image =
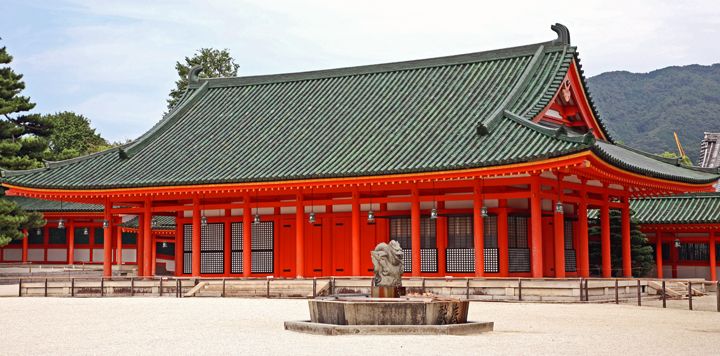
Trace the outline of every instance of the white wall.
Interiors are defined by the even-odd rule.
[[[22,249],[12,248],[13,249],[7,248],[6,247],[3,251],[3,257],[4,261],[10,262],[15,261],[21,261],[22,259]]]

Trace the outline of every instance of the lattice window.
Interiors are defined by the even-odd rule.
[[[568,272],[577,272],[577,267],[576,252],[574,248],[573,240],[574,234],[574,228],[573,221],[565,219],[564,222],[565,261],[565,270]]]
[[[411,227],[409,218],[390,218],[390,240],[394,240],[398,242],[403,249],[410,251],[411,249]],[[409,260],[408,255],[406,255],[404,259]]]
[[[28,231],[28,244],[43,244],[44,242],[44,229],[40,228],[36,229],[33,229]]]
[[[420,250],[421,258],[421,272],[432,273],[436,273],[438,270],[437,249],[434,248],[430,249],[426,249],[424,248]]]
[[[516,248],[520,249],[524,248],[528,248],[528,217],[522,216],[508,216],[508,244],[510,249]]]
[[[274,273],[274,223],[271,221],[265,221],[252,225],[251,250],[251,273]]]
[[[412,250],[403,248],[402,250],[403,252],[403,263],[404,273],[408,273],[412,272]]]
[[[483,218],[484,232],[484,247],[487,249],[498,249],[498,235],[497,216],[494,215]]]
[[[499,273],[499,249],[495,248],[485,248],[484,251],[484,272],[489,273]]]
[[[474,248],[473,225],[473,220],[472,216],[450,216],[448,219],[448,248]]]
[[[475,255],[474,248],[448,248],[446,251],[446,271],[450,273],[473,273],[475,270],[474,266],[475,260]]]
[[[680,247],[678,252],[679,260],[688,261],[709,261],[709,247],[707,243],[681,243]]]
[[[514,248],[510,248],[508,252],[509,252],[509,272],[530,272],[530,250],[526,248],[520,249]]]
[[[573,248],[569,250],[565,250],[565,270],[568,272],[576,272],[577,270],[576,256],[576,252]]]
[[[183,227],[183,274],[192,274],[192,224],[184,224]]]
[[[571,220],[564,220],[564,229],[565,249],[568,250],[572,250],[574,249],[573,242],[574,230],[573,221]]]
[[[138,242],[137,241],[136,233],[130,232],[122,232],[122,244],[125,245],[134,245]]]
[[[51,228],[49,230],[49,244],[66,244],[67,240],[66,235],[67,229]]]
[[[421,249],[434,249],[437,247],[436,238],[436,219],[425,218],[421,218]]]
[[[220,274],[224,273],[224,223],[211,223],[201,226],[201,258],[200,273],[205,274]]]
[[[239,222],[231,223],[231,273],[238,274],[243,273],[243,223]]]
[[[94,244],[98,245],[102,245],[104,242],[104,232],[105,230],[101,227],[96,227],[98,228],[94,228]]]

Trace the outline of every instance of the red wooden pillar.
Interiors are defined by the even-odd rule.
[[[566,274],[565,267],[565,246],[564,215],[564,211],[558,211],[557,206],[552,206],[553,211],[554,227],[554,258],[555,274],[556,278],[565,278]],[[562,204],[563,197],[562,176],[560,175],[558,179],[557,190],[557,199],[556,204]]]
[[[179,276],[183,274],[184,268],[184,227],[179,223],[181,218],[184,214],[183,210],[176,213],[175,247],[175,276]]]
[[[103,247],[104,252],[103,257],[103,275],[106,277],[112,277],[112,216],[111,211],[112,205],[107,198],[104,205],[104,220],[106,223],[103,230],[104,234]],[[74,227],[72,233],[74,236]]]
[[[499,256],[499,275],[506,278],[509,274],[509,249],[508,218],[507,199],[499,199],[498,202],[497,229]]]
[[[437,220],[436,226],[437,240],[437,250],[438,272],[439,275],[442,276],[446,275],[447,271],[446,270],[447,263],[446,258],[446,254],[448,243],[448,218],[445,216],[440,216]],[[440,212],[445,212],[445,201],[437,201],[437,207]]]
[[[68,238],[67,242],[68,246],[67,253],[67,262],[70,266],[74,264],[74,253],[75,231],[75,226],[74,221],[69,219],[67,225],[68,232],[67,236]]]
[[[117,221],[117,225],[115,226],[116,236],[116,254],[115,261],[118,266],[122,265],[122,258],[123,260],[122,252],[123,248],[122,239],[122,230],[121,225],[122,221],[123,220],[119,219]]]
[[[622,236],[621,240],[621,244],[623,267],[623,276],[628,278],[632,277],[631,241],[630,221],[629,194],[623,197],[623,204],[621,210],[621,232]]]
[[[142,277],[144,269],[144,248],[142,228],[144,219],[142,214],[137,214],[138,222],[138,227],[136,233],[136,257],[137,275]]]
[[[421,267],[421,255],[420,251],[421,247],[421,225],[420,204],[419,193],[417,187],[413,187],[411,190],[411,248],[412,276],[419,276]]]
[[[43,262],[47,262],[48,260],[49,237],[49,235],[50,229],[48,225],[45,225],[44,229],[43,242]]]
[[[479,179],[475,179],[474,182],[473,207],[473,230],[475,253],[475,277],[484,277],[484,220],[482,216],[482,208],[483,204],[482,197],[482,190]]]
[[[601,275],[605,278],[609,278],[612,276],[611,255],[610,227],[609,206],[609,198],[607,190],[608,188],[606,183],[602,196],[603,201],[600,209],[601,231],[601,241],[602,271]]]
[[[243,224],[243,277],[250,277],[251,273],[252,246],[251,245],[252,239],[252,208],[250,202],[250,194],[246,193],[243,198],[244,203],[243,208],[243,214],[242,218]]]
[[[659,279],[663,279],[663,271],[662,248],[662,233],[660,229],[656,230],[656,260],[657,278]]]
[[[587,204],[587,193],[585,188],[586,180],[582,178],[581,183],[581,187],[578,193],[579,193],[580,200],[577,213],[578,219],[578,261],[579,267],[578,269],[580,277],[588,278],[590,274],[589,271],[589,248],[588,227]]]
[[[144,255],[144,271],[143,276],[154,276],[153,272],[155,261],[154,256],[156,248],[152,230],[152,220],[153,218],[151,209],[152,207],[151,199],[146,199],[144,205],[144,211],[143,213],[144,217],[142,226],[144,239],[143,241],[145,254]]]
[[[22,254],[21,261],[25,264],[28,260],[28,252],[29,242],[28,240],[29,238],[27,229],[23,229]]]
[[[360,232],[361,228],[360,223],[360,211],[359,192],[358,188],[354,188],[352,192],[351,224],[351,254],[352,276],[360,276],[360,269],[361,265],[360,260]]]
[[[201,220],[200,199],[196,195],[193,199],[192,231],[192,276],[200,276],[201,252]]]
[[[304,206],[302,192],[298,192],[296,198],[296,252],[296,274],[297,278],[303,278],[304,272],[304,228],[305,224],[304,217]]]
[[[716,254],[716,241],[714,232],[710,231],[709,234],[709,253],[710,281],[717,281],[717,270],[716,265],[717,267]]]
[[[541,189],[539,175],[533,175],[530,187],[531,233],[531,269],[532,277],[537,278],[543,278],[543,262],[542,258],[543,254],[542,237],[542,205],[540,193]]]

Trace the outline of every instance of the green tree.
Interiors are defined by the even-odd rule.
[[[185,57],[184,63],[176,62],[175,68],[178,72],[179,78],[176,82],[176,88],[171,90],[168,101],[168,110],[176,105],[186,90],[188,85],[188,78],[189,71],[193,66],[200,65],[204,68],[199,77],[206,78],[231,77],[237,76],[237,72],[239,67],[227,49],[220,50],[211,48],[200,48],[194,56],[190,57]]]
[[[673,159],[677,159],[681,157],[673,152],[670,152],[666,151],[658,155],[661,157]],[[691,160],[688,156],[683,156],[681,159],[680,163],[685,166],[693,166],[693,162]]]
[[[71,112],[61,112],[53,114],[45,115],[42,117],[49,122],[52,126],[48,141],[49,151],[47,158],[51,160],[59,160],[68,159],[100,151],[110,147],[107,141],[98,134],[95,129],[91,127],[90,120],[82,115]]]
[[[634,212],[630,210],[631,220],[630,226],[631,238],[632,272],[634,277],[645,277],[654,267],[655,263],[653,249],[650,245],[647,239],[640,229],[640,225],[634,216]],[[617,210],[610,210],[610,223],[611,231],[610,235],[611,243],[611,263],[613,276],[619,277],[622,276],[622,221],[621,212]],[[590,261],[601,261],[601,249],[599,244],[595,244],[590,250]],[[589,228],[589,235],[600,238],[601,230],[599,221]],[[600,266],[595,266],[595,270],[599,273]]]
[[[28,97],[20,95],[25,86],[21,75],[14,72],[9,66],[13,58],[7,51],[6,47],[0,47],[0,117],[0,169],[20,170],[40,167],[43,154],[47,147],[46,137],[50,130],[50,125],[39,115],[26,113],[35,107]],[[42,226],[46,223],[40,214],[25,212],[14,203],[3,198],[5,189],[0,189],[0,247],[9,243],[14,239],[22,238],[21,228],[34,228]]]

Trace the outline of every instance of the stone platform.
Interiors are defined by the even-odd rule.
[[[421,297],[378,298],[355,296],[332,296],[308,300],[311,322],[316,323],[339,325],[431,325],[462,324],[467,322],[469,301],[452,298]]]
[[[494,326],[494,322],[474,322],[472,321],[460,324],[434,325],[334,325],[330,324],[316,323],[309,321],[286,321],[284,324],[285,329],[290,331],[329,336],[342,335],[383,335],[392,334],[415,335],[472,335],[492,331]]]

